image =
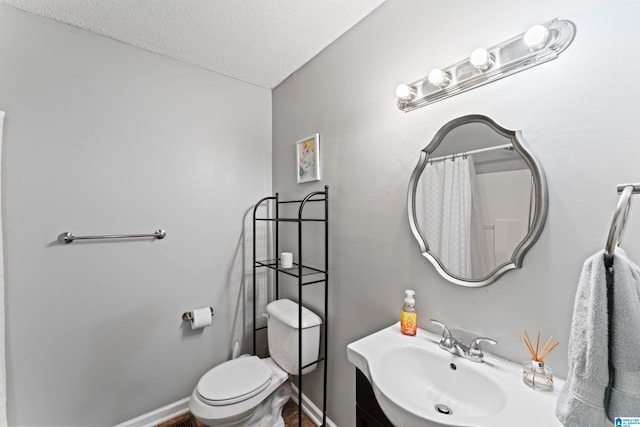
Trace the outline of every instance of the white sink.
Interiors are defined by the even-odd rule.
[[[394,425],[404,427],[451,426],[500,427],[515,426],[546,427],[561,426],[554,413],[558,392],[563,385],[561,380],[555,379],[555,392],[543,392],[531,389],[522,382],[522,366],[485,352],[485,363],[476,363],[452,354],[439,348],[440,336],[419,328],[416,337],[401,335],[398,323],[348,345],[347,350],[348,359],[367,376],[382,410]]]

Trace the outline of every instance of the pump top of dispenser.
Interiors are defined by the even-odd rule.
[[[414,297],[415,295],[415,291],[413,290],[407,289],[409,290],[405,290],[405,294],[404,303],[411,306],[415,305],[415,301]]]

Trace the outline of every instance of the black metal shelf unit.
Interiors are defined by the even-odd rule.
[[[278,192],[273,196],[263,198],[254,206],[253,214],[253,354],[256,354],[256,332],[262,328],[256,328],[256,271],[260,268],[267,268],[275,271],[274,281],[275,289],[275,298],[279,299],[279,278],[281,273],[298,279],[298,306],[303,307],[302,288],[307,285],[324,283],[324,303],[323,336],[321,357],[306,365],[302,366],[302,327],[298,331],[298,340],[299,370],[297,378],[298,398],[299,409],[298,414],[298,425],[302,426],[302,370],[310,366],[323,362],[323,384],[322,427],[326,426],[327,379],[328,305],[328,286],[329,282],[328,269],[328,228],[329,224],[328,215],[329,187],[325,186],[323,191],[311,192],[301,200],[281,201]],[[274,227],[273,254],[279,254],[279,235],[281,223],[290,223],[297,224],[298,252],[297,251],[298,263],[294,263],[292,268],[282,268],[279,264],[278,259],[262,260],[256,260],[256,223],[261,221],[272,222]],[[319,268],[312,267],[303,263],[303,240],[304,224],[311,222],[324,222],[324,268]],[[312,202],[324,203],[324,218],[306,218],[302,215],[307,204]],[[281,204],[299,204],[297,218],[280,217],[280,208]],[[264,204],[272,204],[273,217],[257,217],[258,208]],[[300,307],[298,314],[298,324],[302,326],[302,311]]]

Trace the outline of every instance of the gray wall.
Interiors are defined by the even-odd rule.
[[[229,357],[231,343],[242,335],[235,317],[242,277],[239,244],[245,211],[258,199],[271,192],[271,92],[65,25],[0,5],[0,110],[6,111],[2,173],[5,237],[9,420],[12,425],[114,425],[188,396],[204,371]],[[58,245],[56,235],[66,230],[76,234],[151,233],[157,228],[167,229],[168,237],[161,241],[142,240]],[[195,333],[180,319],[184,310],[211,305],[217,310],[212,326]]]
[[[423,0],[390,0],[273,91],[273,187],[285,197],[294,197],[330,185],[330,259],[331,270],[330,313],[329,417],[340,426],[354,425],[354,369],[346,359],[346,344],[397,321],[404,288],[416,288],[419,325],[431,329],[430,317],[499,340],[494,351],[518,362],[528,357],[517,335],[524,329],[558,337],[561,344],[548,361],[562,377],[566,375],[567,344],[575,290],[584,259],[603,248],[617,200],[616,184],[640,181],[640,157],[637,77],[640,72],[640,29],[637,22],[640,6],[636,1],[546,0],[535,2],[505,0],[478,2],[456,0],[437,5]],[[475,113],[488,115],[507,128],[522,130],[525,142],[544,165],[549,187],[549,213],[541,238],[525,258],[523,269],[509,272],[494,284],[477,290],[455,286],[438,276],[434,268],[420,255],[418,246],[410,233],[406,210],[407,183],[421,151],[441,126],[453,118]],[[466,57],[475,47],[489,47],[525,31],[529,26],[555,18],[570,19],[578,26],[574,43],[556,60],[407,114],[396,109],[395,86],[422,78],[432,67],[445,67]],[[318,131],[321,135],[323,180],[299,185],[295,182],[295,140]],[[623,245],[632,258],[640,262],[640,216],[632,209]],[[318,394],[310,386],[308,392],[319,404]],[[319,305],[314,294],[308,304]]]

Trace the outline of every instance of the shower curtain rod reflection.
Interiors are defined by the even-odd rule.
[[[512,143],[488,147],[480,149],[472,150],[464,152],[456,153],[428,159],[427,161],[431,163],[432,162],[436,162],[443,161],[448,159],[452,160],[457,157],[464,157],[470,155],[479,153],[489,151],[500,149],[510,150],[514,150]]]

